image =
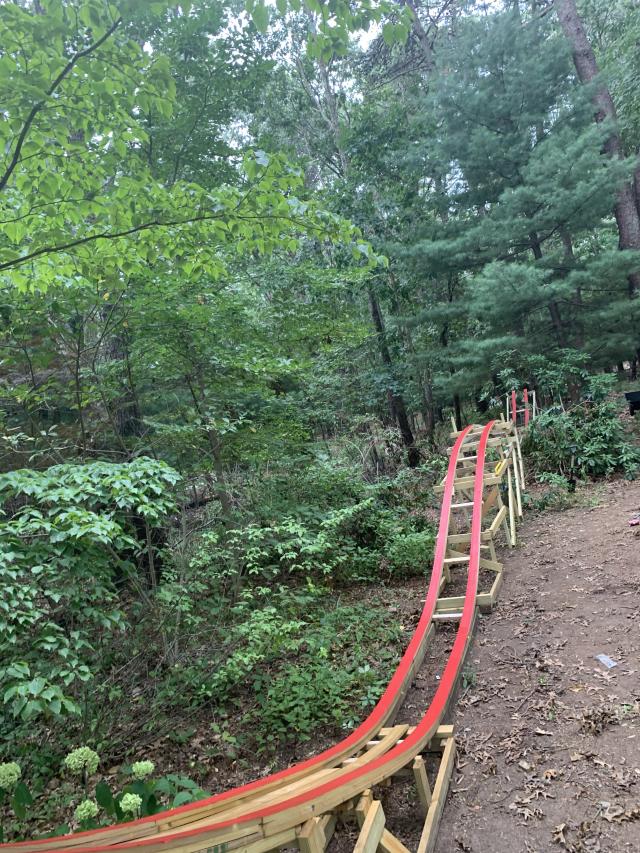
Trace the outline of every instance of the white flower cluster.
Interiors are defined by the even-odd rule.
[[[138,815],[142,803],[142,799],[139,795],[132,793],[127,793],[122,796],[119,805],[123,812],[134,816]]]
[[[96,817],[99,811],[99,807],[95,801],[90,799],[86,799],[79,804],[75,810],[74,815],[76,820],[80,822],[91,819]]]
[[[64,761],[65,766],[73,773],[80,775],[86,770],[87,775],[91,775],[96,772],[100,759],[98,754],[88,747],[81,747],[74,750],[67,755]]]
[[[0,764],[0,789],[9,790],[14,788],[21,776],[22,771],[19,765],[15,762],[9,762]]]
[[[149,760],[137,761],[131,765],[131,772],[135,780],[143,780],[149,776],[154,772],[155,766],[153,762]]]

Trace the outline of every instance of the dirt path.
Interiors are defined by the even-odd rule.
[[[640,533],[627,522],[640,507],[640,483],[615,482],[586,492],[587,499],[596,504],[527,518],[521,529],[521,543],[515,551],[502,554],[506,563],[505,582],[496,612],[481,620],[465,666],[465,684],[455,716],[460,748],[435,852],[511,853],[556,850],[614,853],[640,849]],[[594,657],[602,652],[618,662],[610,671]]]

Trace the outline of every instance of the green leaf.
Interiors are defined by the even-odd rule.
[[[95,792],[95,797],[97,802],[109,816],[113,815],[115,812],[115,807],[114,798],[110,786],[105,781],[101,781],[96,785]]]
[[[172,804],[172,808],[176,808],[182,805],[192,802],[192,795],[190,791],[182,791],[175,796]]]
[[[260,2],[254,9],[252,13],[252,19],[257,29],[261,33],[266,33],[269,25],[269,12],[266,6],[263,2]]]
[[[27,807],[33,803],[33,799],[29,790],[24,782],[19,782],[14,791],[11,802],[14,812],[19,819],[24,820],[27,812]]]

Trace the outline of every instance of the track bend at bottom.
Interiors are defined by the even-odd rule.
[[[414,634],[384,694],[365,721],[342,742],[309,759],[280,772],[204,800],[127,823],[62,836],[0,845],[0,850],[24,853],[54,851],[92,852],[140,848],[146,851],[181,851],[185,853],[215,849],[216,853],[234,850],[261,853],[286,845],[294,846],[298,827],[341,806],[404,768],[426,748],[435,735],[456,685],[471,634],[476,610],[483,517],[483,494],[487,446],[499,444],[499,439],[489,437],[497,422],[491,422],[483,427],[468,427],[457,434],[446,476],[432,572],[423,610]],[[383,728],[397,712],[420,665],[432,631],[438,598],[445,581],[445,563],[453,508],[470,506],[471,516],[466,590],[456,636],[434,697],[418,725],[411,729],[405,725]],[[473,500],[463,504],[453,504],[459,463],[473,486]],[[474,456],[464,456],[468,449]]]

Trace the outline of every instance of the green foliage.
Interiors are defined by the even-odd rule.
[[[593,122],[592,88],[580,86],[554,14],[540,15],[527,4],[407,4],[337,0],[250,0],[243,15],[231,0],[185,3],[85,0],[0,3],[0,291],[0,452],[0,585],[0,673],[5,714],[0,719],[4,808],[13,835],[65,821],[56,831],[93,826],[183,803],[204,793],[180,772],[157,778],[151,762],[135,762],[107,783],[94,767],[97,751],[107,767],[144,738],[168,736],[190,756],[204,753],[219,766],[354,726],[379,695],[404,643],[398,620],[365,584],[388,585],[428,572],[434,550],[435,482],[444,473],[450,410],[469,422],[489,415],[510,388],[534,387],[546,412],[529,430],[526,448],[546,491],[537,506],[568,504],[576,478],[633,472],[639,461],[608,399],[610,380],[597,370],[637,370],[639,299],[630,299],[628,275],[638,266],[636,252],[620,252],[612,211],[617,188],[632,175],[636,158],[607,156],[608,124]],[[619,108],[624,153],[636,154],[638,14],[628,0],[584,0],[582,10]],[[71,750],[74,757],[52,799],[42,794]],[[408,446],[420,465],[404,470]]]
[[[523,443],[523,450],[529,457],[535,469],[540,472],[548,472],[566,478],[593,478],[609,475],[621,470],[628,477],[635,477],[640,460],[640,453],[629,442],[615,405],[610,402],[598,402],[594,400],[576,404],[566,411],[555,409],[542,413],[530,426]],[[554,482],[556,487],[561,481]]]
[[[398,577],[422,574],[433,557],[434,531],[416,516],[410,517],[405,507],[388,505],[393,501],[394,483],[381,481],[370,487],[358,480],[356,470],[311,465],[299,476],[266,485],[266,499],[272,508],[279,507],[283,513],[295,506],[295,515],[284,514],[275,521],[250,524],[240,528],[206,533],[191,566],[202,571],[213,570],[218,577],[222,594],[236,594],[247,577],[262,584],[289,578],[311,578],[314,582],[340,584],[392,575]],[[284,484],[287,492],[286,500],[280,490]]]
[[[86,746],[70,752],[64,764],[76,774],[79,769],[83,778],[82,792],[73,788],[66,794],[65,808],[72,810],[74,828],[81,830],[92,829],[137,817],[146,817],[166,808],[173,808],[208,797],[208,793],[190,778],[172,773],[156,778],[150,778],[155,765],[149,761],[136,762],[130,767],[124,766],[119,770],[122,786],[120,790],[114,792],[108,783],[101,778],[95,785],[92,797],[90,793],[89,776],[95,776],[98,766],[98,755]],[[0,784],[0,806],[8,794],[15,819],[9,824],[9,836],[19,838],[28,832],[29,821],[38,819],[40,813],[49,811],[52,807],[58,810],[64,804],[55,802],[56,794],[50,794],[47,801],[43,795],[34,797],[24,783],[17,781],[15,770],[19,765],[12,763],[0,765],[0,782],[4,780],[5,784]],[[70,823],[65,823],[44,837],[56,836],[70,831]],[[144,765],[145,772],[143,776],[134,769]],[[0,841],[5,838],[0,827]]]
[[[301,637],[304,651],[295,663],[287,663],[267,679],[257,692],[259,707],[247,720],[257,727],[262,748],[271,749],[283,741],[308,741],[319,729],[326,728],[336,730],[353,727],[375,703],[384,690],[398,656],[398,642],[400,635],[397,624],[375,624],[376,615],[352,606],[342,606],[331,611]],[[374,667],[371,663],[372,657],[377,662]]]
[[[532,500],[527,494],[525,497],[535,510],[542,511],[547,509],[560,510],[564,509],[571,505],[572,501],[572,495],[575,490],[575,483],[570,482],[565,475],[550,472],[546,472],[538,475],[538,481],[548,486],[543,493]]]
[[[132,576],[135,556],[142,554],[145,546],[136,538],[135,517],[153,527],[162,523],[174,505],[171,489],[178,479],[177,473],[163,463],[142,457],[129,464],[93,463],[85,465],[64,464],[41,471],[26,469],[0,475],[0,495],[6,516],[0,523],[2,536],[0,569],[3,597],[0,607],[0,670],[3,686],[3,702],[15,717],[28,721],[40,715],[48,717],[80,713],[77,694],[93,676],[99,646],[111,633],[123,630],[126,624],[114,585]]]

